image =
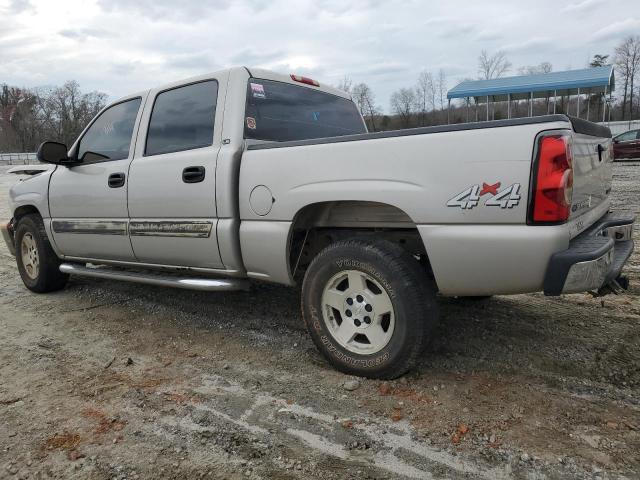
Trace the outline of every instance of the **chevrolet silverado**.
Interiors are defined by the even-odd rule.
[[[126,96],[102,110],[70,147],[52,141],[41,144],[37,158],[48,165],[19,167],[15,173],[28,174],[10,190],[12,218],[1,227],[27,289],[45,293],[63,288],[70,274],[209,291],[247,289],[251,279],[301,286],[302,315],[315,344],[333,366],[344,372],[374,378],[395,378],[415,365],[438,320],[436,296],[477,297],[542,291],[548,295],[590,291],[599,294],[620,291],[627,283],[621,272],[633,248],[633,215],[610,211],[613,147],[609,129],[583,120],[557,115],[369,133],[358,109],[347,94],[306,77],[278,74],[259,69],[232,68]]]

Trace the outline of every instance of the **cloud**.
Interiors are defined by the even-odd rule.
[[[526,40],[505,45],[499,49],[503,51],[509,53],[530,51],[531,50],[535,50],[552,48],[554,43],[552,39],[547,37],[533,37]]]
[[[104,38],[108,37],[112,35],[111,33],[101,29],[83,28],[79,29],[67,29],[59,31],[59,35],[71,39],[81,40],[85,40],[90,37],[99,38]]]
[[[29,0],[10,0],[8,9],[10,13],[17,14],[24,12],[33,8],[33,6]]]
[[[258,49],[246,48],[230,56],[230,60],[233,64],[247,66],[260,66],[282,60],[282,59],[286,57],[286,53],[284,50],[264,51]]]
[[[586,12],[594,9],[605,3],[605,0],[582,0],[584,1],[569,4],[564,7],[560,10],[563,13]]]
[[[441,68],[446,72],[449,87],[477,73],[477,58],[482,48],[491,53],[505,49],[515,72],[520,65],[536,65],[547,60],[562,69],[568,64],[581,69],[593,53],[612,53],[621,37],[640,31],[636,0],[618,0],[614,8],[604,8],[605,0],[571,0],[568,5],[552,0],[536,0],[535,5],[505,0],[427,2],[420,0],[291,0],[181,0],[176,4],[175,0],[66,0],[62,3],[49,0],[0,0],[0,69],[3,82],[19,86],[56,85],[75,78],[84,90],[101,90],[115,98],[216,69],[243,65],[311,76],[322,83],[336,84],[347,74],[355,83],[368,82],[381,106],[388,110],[390,93],[400,88],[413,86],[421,70],[436,72]]]
[[[611,38],[621,38],[628,34],[637,34],[640,30],[640,19],[634,18],[627,18],[627,19],[615,22],[610,24],[605,27],[598,30],[591,36],[591,41],[599,40],[603,40]]]

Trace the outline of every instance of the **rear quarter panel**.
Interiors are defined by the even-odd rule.
[[[263,242],[285,242],[282,223],[290,225],[302,208],[313,203],[341,200],[371,201],[392,205],[405,212],[419,228],[440,289],[445,294],[488,294],[502,290],[506,293],[537,290],[545,273],[539,265],[527,282],[511,284],[515,272],[542,262],[545,266],[549,255],[569,243],[566,227],[554,227],[545,230],[554,239],[538,252],[534,251],[520,257],[530,242],[514,246],[538,227],[526,227],[529,181],[535,136],[543,130],[571,128],[569,122],[555,122],[436,133],[246,151],[242,158],[239,193],[243,255],[248,272],[258,272],[260,277],[288,283],[282,271],[272,276],[277,264],[286,264],[286,248],[279,248],[279,258],[260,259],[252,252],[245,252],[245,247],[257,245],[256,236]],[[473,186],[483,187],[484,182],[500,191],[516,184],[520,185],[518,202],[508,208],[485,205],[492,195],[487,192],[472,209],[446,205],[452,198]],[[497,269],[510,262],[520,262],[517,269],[505,269],[502,280],[492,285],[491,292],[477,287],[478,278],[472,275],[467,282],[452,275],[490,267]],[[271,191],[273,202],[269,213],[260,215],[251,208],[250,199],[252,190],[262,184]],[[510,225],[518,229],[469,228],[476,225]],[[269,222],[279,222],[279,238],[274,237]],[[453,269],[449,263],[453,260],[466,267]],[[512,247],[504,250],[510,240]]]

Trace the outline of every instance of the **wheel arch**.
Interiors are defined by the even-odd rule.
[[[38,214],[42,219],[42,215],[38,208],[30,204],[25,204],[27,205],[22,205],[16,208],[13,213],[13,217],[16,223],[23,217],[30,214]]]
[[[376,201],[350,200],[332,200],[311,203],[302,207],[296,212],[290,227],[287,254],[288,266],[291,278],[296,278],[313,259],[321,249],[338,240],[346,238],[363,238],[370,237],[387,239],[402,246],[420,259],[421,263],[431,272],[426,247],[421,238],[415,223],[405,211],[394,205]]]

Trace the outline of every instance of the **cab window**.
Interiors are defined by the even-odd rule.
[[[366,133],[366,126],[355,104],[348,99],[328,93],[301,86],[269,80],[250,78],[248,82],[245,119],[245,138],[259,140],[280,142],[284,141],[301,140]]]
[[[85,133],[80,141],[78,149],[78,158],[87,163],[114,160],[120,160],[128,158],[134,126],[139,108],[141,104],[141,98],[136,98],[113,105],[99,115]]]

